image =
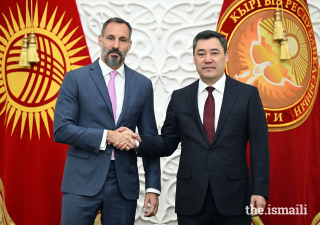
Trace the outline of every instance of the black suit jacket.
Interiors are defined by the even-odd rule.
[[[210,180],[213,197],[219,212],[227,216],[246,214],[245,207],[250,205],[251,195],[261,195],[268,199],[269,185],[269,172],[270,162],[268,132],[266,117],[257,88],[234,80],[226,75],[225,89],[216,133],[212,145],[207,139],[199,114],[197,97],[199,80],[184,88],[174,91],[167,109],[167,114],[160,136],[149,137],[141,135],[142,140],[138,152],[139,156],[149,157],[170,156],[176,149],[181,141],[181,153],[179,167],[177,174],[176,199],[176,213],[184,215],[194,215],[201,211]],[[246,151],[248,140],[250,144],[250,153],[251,175],[248,167]]]

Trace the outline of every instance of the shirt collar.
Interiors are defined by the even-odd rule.
[[[109,75],[108,74],[112,71],[113,71],[113,69],[103,62],[101,58],[99,58],[99,62],[98,60],[103,76]],[[121,67],[116,70],[120,76],[124,78],[125,76],[125,74],[124,63]]]
[[[226,80],[226,75],[224,75],[213,85],[211,86],[215,88],[215,90],[216,90],[222,94],[224,93],[225,86]],[[201,79],[199,79],[198,94],[198,95],[205,91],[206,91],[206,87],[208,87],[208,85],[204,83]]]

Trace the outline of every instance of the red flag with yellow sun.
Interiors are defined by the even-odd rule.
[[[289,224],[300,225],[320,225],[320,141],[319,137],[320,129],[320,99],[317,95],[319,86],[319,62],[315,36],[306,0],[224,0],[217,31],[224,35],[228,41],[229,59],[226,65],[226,72],[232,78],[257,87],[264,107],[269,129],[270,159],[270,188],[269,199],[263,214],[259,217],[253,218],[253,225],[285,225]]]
[[[62,194],[60,191],[67,146],[55,143],[52,132],[54,109],[60,86],[66,72],[91,63],[77,8],[75,1],[52,0],[27,2],[23,0],[16,1],[2,1],[0,13],[0,221],[6,225],[22,224],[26,225],[41,224],[60,224]],[[32,49],[39,58],[39,62],[30,61],[31,57],[27,53]],[[30,38],[24,43],[22,38],[26,35]],[[35,32],[35,36],[31,37],[30,31]],[[22,59],[26,65],[20,67]],[[37,41],[33,45],[32,41]]]

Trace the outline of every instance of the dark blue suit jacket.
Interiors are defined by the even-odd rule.
[[[74,194],[88,196],[92,196],[98,193],[104,185],[107,176],[111,158],[112,146],[107,146],[105,151],[99,150],[104,129],[114,130],[122,126],[125,126],[134,131],[138,127],[139,133],[148,136],[158,134],[154,114],[152,82],[149,79],[125,65],[125,92],[122,112],[115,126],[111,102],[109,96],[107,87],[97,59],[94,63],[76,70],[68,72],[65,76],[59,92],[54,114],[54,138],[56,142],[62,143],[70,145],[67,155],[61,191]],[[125,198],[130,199],[138,199],[139,193],[139,180],[137,164],[137,157],[134,150],[126,151],[115,150],[114,153],[118,180],[121,191]],[[154,188],[160,190],[160,158],[143,158],[143,163],[145,172],[146,188]]]
[[[167,109],[166,119],[162,128],[161,136],[149,137],[141,135],[142,141],[139,146],[138,155],[146,157],[170,156],[176,149],[181,141],[181,153],[179,167],[177,174],[176,201],[176,213],[184,215],[196,215],[202,208],[207,191],[209,180],[216,206],[220,213],[228,216],[246,214],[245,207],[250,205],[250,195],[260,195],[268,198],[269,186],[269,169],[270,163],[267,121],[257,88],[234,80],[227,76],[222,104],[216,133],[212,145],[208,140],[199,115],[198,106],[198,80],[185,88],[174,91]],[[246,151],[248,140],[250,144],[251,177],[248,165]]]

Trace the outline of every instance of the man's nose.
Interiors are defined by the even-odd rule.
[[[211,63],[213,60],[210,53],[209,53],[205,55],[205,58],[204,62],[207,63]]]
[[[119,49],[119,40],[116,39],[113,44],[113,48],[118,49]]]

